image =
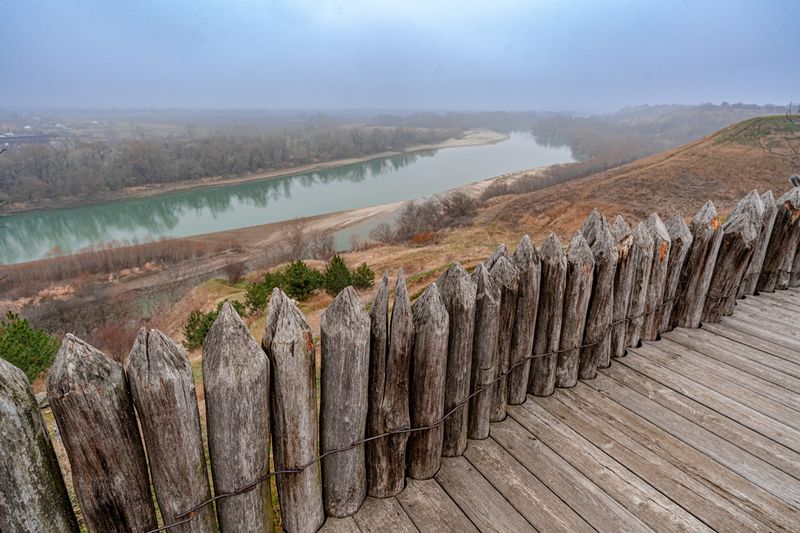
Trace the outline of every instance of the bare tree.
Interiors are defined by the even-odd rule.
[[[290,260],[300,260],[306,258],[306,254],[308,249],[308,244],[306,241],[306,235],[305,231],[306,227],[306,223],[300,219],[296,219],[289,228],[288,245],[288,254]]]
[[[390,224],[384,222],[379,224],[374,228],[370,231],[369,236],[372,240],[385,244],[394,241],[394,233],[392,228]]]
[[[781,132],[777,143],[771,141],[762,133],[763,122],[759,122],[757,139],[760,147],[763,151],[777,157],[790,160],[794,167],[800,167],[800,104],[790,103],[785,113],[784,118],[780,126],[786,129],[777,130]]]
[[[311,256],[316,259],[327,260],[335,255],[336,251],[334,230],[326,229],[316,233],[311,243]]]

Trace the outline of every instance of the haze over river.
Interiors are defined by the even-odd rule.
[[[0,218],[0,264],[18,263],[40,258],[55,249],[68,253],[93,245],[116,241],[129,242],[166,237],[183,237],[411,199],[438,193],[454,187],[514,171],[573,161],[569,148],[540,146],[529,133],[515,133],[507,140],[496,144],[450,148],[401,155],[333,168],[255,181],[211,187],[70,209],[37,211]]]

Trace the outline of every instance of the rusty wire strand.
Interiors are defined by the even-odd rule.
[[[508,375],[515,369],[534,359],[552,356],[578,349],[581,349],[603,344],[606,336],[616,327],[629,321],[636,320],[655,312],[673,302],[674,298],[670,298],[653,308],[633,316],[627,316],[610,323],[603,335],[603,339],[595,342],[583,344],[577,346],[555,350],[539,354],[531,354],[512,365],[490,382],[475,390],[458,403],[454,407],[430,424],[423,426],[401,428],[361,439],[345,447],[331,449],[321,454],[307,463],[297,467],[273,471],[258,477],[251,482],[232,491],[218,494],[198,504],[177,516],[178,520],[155,529],[149,530],[145,533],[157,533],[187,523],[193,519],[196,512],[207,506],[220,500],[242,494],[252,490],[262,483],[275,476],[300,473],[320,462],[326,457],[347,451],[372,441],[395,435],[414,433],[434,429],[463,407],[474,397],[491,389],[493,385]]]

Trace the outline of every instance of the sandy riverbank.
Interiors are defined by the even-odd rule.
[[[116,191],[100,193],[90,199],[83,197],[64,197],[56,199],[42,199],[30,202],[18,202],[5,205],[3,215],[7,215],[38,210],[71,208],[116,201],[156,196],[160,195],[269,179],[345,166],[383,158],[423,151],[492,144],[507,140],[510,135],[486,129],[465,130],[461,135],[436,144],[415,145],[400,151],[388,151],[357,158],[341,159],[231,177],[213,177],[162,184],[154,184],[138,187],[130,187]]]

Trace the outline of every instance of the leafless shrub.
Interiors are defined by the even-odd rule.
[[[461,191],[456,191],[449,194],[442,199],[441,204],[445,215],[450,222],[456,224],[462,224],[469,221],[477,213],[478,202],[473,196]]]
[[[369,236],[371,240],[381,243],[385,244],[393,242],[394,238],[394,232],[390,224],[384,222],[379,224],[374,228],[370,231]]]
[[[136,338],[138,328],[135,325],[112,320],[104,323],[96,328],[91,337],[91,344],[120,363],[124,362],[130,351]]]
[[[241,261],[236,261],[235,259],[231,259],[224,267],[224,271],[228,280],[230,284],[236,284],[242,280],[246,271],[245,264]]]
[[[306,241],[305,222],[296,219],[289,229],[288,246],[288,260],[296,260],[305,259],[309,247]]]
[[[334,256],[336,252],[335,237],[333,230],[327,229],[317,233],[311,243],[311,254],[314,259],[327,260]]]

